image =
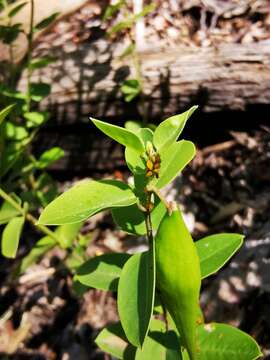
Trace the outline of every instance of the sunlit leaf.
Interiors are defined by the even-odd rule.
[[[202,279],[206,277],[217,272],[235,253],[243,244],[244,235],[233,233],[222,233],[208,236],[200,240],[195,243],[200,260],[201,272]]]
[[[125,264],[121,273],[118,288],[118,310],[122,326],[130,343],[138,347],[143,345],[146,336],[148,332],[150,321],[153,311],[155,287],[155,255],[154,250],[148,250],[150,251],[133,255]]]
[[[21,216],[20,217],[16,217],[11,219],[9,222],[5,227],[2,234],[2,239],[1,248],[3,256],[10,258],[15,258],[17,251],[22,230],[24,222],[24,218],[25,217]]]
[[[86,180],[77,184],[61,195],[47,206],[42,213],[39,219],[39,224],[55,225],[59,225],[67,223],[73,223],[82,221],[97,213],[106,209],[131,205],[137,202],[137,198],[129,187],[129,186],[120,181],[112,180],[92,181]]]
[[[199,106],[194,106],[187,111],[181,114],[173,116],[165,120],[158,125],[154,133],[153,142],[158,151],[165,149],[173,144],[177,140],[184,128],[186,123],[189,118]]]
[[[108,136],[110,137],[119,143],[136,151],[140,153],[144,152],[144,146],[139,136],[138,136],[134,133],[124,128],[104,122],[91,118],[92,121],[96,127]]]
[[[83,284],[87,286],[99,289],[104,290],[116,291],[117,289],[119,278],[123,267],[126,262],[130,257],[130,255],[125,253],[108,253],[92,258],[87,261],[78,269],[76,274],[75,279],[79,281]]]

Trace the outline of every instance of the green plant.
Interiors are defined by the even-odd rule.
[[[34,33],[47,27],[55,19],[56,13],[34,25],[34,0],[29,1],[29,29],[25,30],[23,24],[14,22],[16,14],[23,9],[27,2],[16,3],[5,0],[0,0],[0,6],[1,14],[0,39],[8,49],[8,58],[1,61],[1,70],[0,99],[0,121],[0,224],[3,229],[2,233],[1,250],[2,255],[12,258],[16,256],[19,240],[26,220],[34,224],[37,219],[32,215],[40,206],[44,206],[54,199],[58,193],[56,184],[46,170],[53,162],[61,158],[64,154],[63,150],[58,147],[52,148],[44,152],[37,158],[33,155],[31,145],[37,133],[49,117],[49,113],[45,111],[38,111],[37,104],[50,93],[50,85],[42,82],[32,83],[32,75],[36,70],[44,67],[55,59],[49,57],[33,58],[33,41]],[[25,57],[18,62],[14,56],[15,42],[21,33],[27,40],[28,44]],[[18,83],[25,70],[27,79],[25,92],[18,90]],[[42,225],[39,229],[43,234],[56,241],[57,237],[52,231]]]
[[[159,191],[172,181],[195,156],[195,148],[192,142],[178,139],[188,119],[196,109],[195,105],[183,114],[173,116],[159,124],[154,133],[148,127],[132,131],[97,120],[92,119],[93,124],[108,136],[125,146],[125,156],[127,164],[133,175],[134,182],[128,185],[120,181],[112,180],[93,181],[87,180],[80,182],[61,195],[47,206],[41,214],[38,224],[55,225],[80,222],[101,211],[110,209],[116,224],[126,232],[135,235],[146,235],[150,247],[148,251],[131,255],[124,253],[105,254],[88,260],[78,268],[75,279],[86,286],[109,291],[117,291],[118,307],[120,322],[107,327],[96,337],[96,342],[101,349],[120,359],[150,359],[156,355],[156,359],[213,360],[253,360],[261,357],[261,352],[256,342],[247,334],[226,324],[205,324],[199,305],[199,293],[201,280],[216,272],[227,262],[243,243],[243,235],[226,233],[208,236],[194,243],[175,204],[168,204]]]

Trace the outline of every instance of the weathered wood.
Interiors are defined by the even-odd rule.
[[[146,105],[147,113],[150,118],[163,117],[186,108],[190,104],[198,103],[203,111],[210,112],[228,109],[233,110],[243,110],[250,105],[270,103],[270,41],[244,45],[234,44],[223,44],[216,47],[199,48],[189,47],[181,47],[166,50],[153,47],[140,54],[146,99]],[[52,93],[48,100],[43,103],[44,107],[48,105],[57,113],[57,120],[67,118],[71,121],[90,114],[98,117],[120,116],[124,115],[136,117],[136,101],[132,104],[125,104],[120,90],[121,82],[126,78],[131,76],[134,72],[131,62],[120,62],[118,56],[123,48],[122,44],[110,43],[102,33],[98,40],[77,45],[68,43],[54,46],[50,50],[59,60],[37,75],[37,79],[47,81],[52,84]]]

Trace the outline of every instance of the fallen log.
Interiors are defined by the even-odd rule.
[[[270,41],[245,45],[233,44],[223,44],[216,47],[199,48],[189,47],[181,47],[173,49],[163,49],[153,48],[140,53],[140,58],[144,80],[144,86],[146,113],[149,118],[163,117],[177,112],[192,104],[199,104],[204,112],[212,112],[226,110],[244,110],[248,105],[266,104],[270,103]],[[57,119],[61,121],[65,117],[72,121],[88,114],[93,114],[97,117],[109,117],[134,116],[138,115],[138,105],[136,101],[126,105],[119,87],[125,78],[131,77],[134,72],[131,62],[120,62],[118,57],[120,44],[110,44],[104,38],[90,44],[85,43],[69,48],[67,44],[50,49],[59,60],[37,74],[36,79],[47,81],[52,84],[52,93],[42,106],[49,106],[57,115]]]

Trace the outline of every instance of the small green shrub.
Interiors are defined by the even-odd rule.
[[[124,146],[126,162],[133,175],[133,183],[128,185],[120,181],[112,180],[92,181],[88,180],[80,182],[61,195],[46,207],[39,218],[38,225],[55,225],[76,224],[103,210],[110,209],[116,224],[125,231],[136,236],[146,235],[150,247],[148,251],[131,255],[124,253],[104,254],[89,260],[79,267],[75,276],[75,280],[86,286],[108,291],[117,291],[118,310],[120,322],[107,327],[96,337],[96,342],[101,349],[119,359],[156,359],[213,360],[254,360],[262,356],[259,346],[249,335],[229,325],[213,323],[205,324],[199,304],[199,293],[202,280],[220,269],[243,244],[243,235],[225,233],[208,236],[194,243],[176,204],[167,202],[160,193],[161,189],[172,181],[195,156],[195,147],[192,142],[178,139],[188,119],[197,107],[194,107],[182,114],[173,116],[161,123],[154,132],[147,128],[141,128],[133,131],[92,119],[93,124],[108,136]]]

